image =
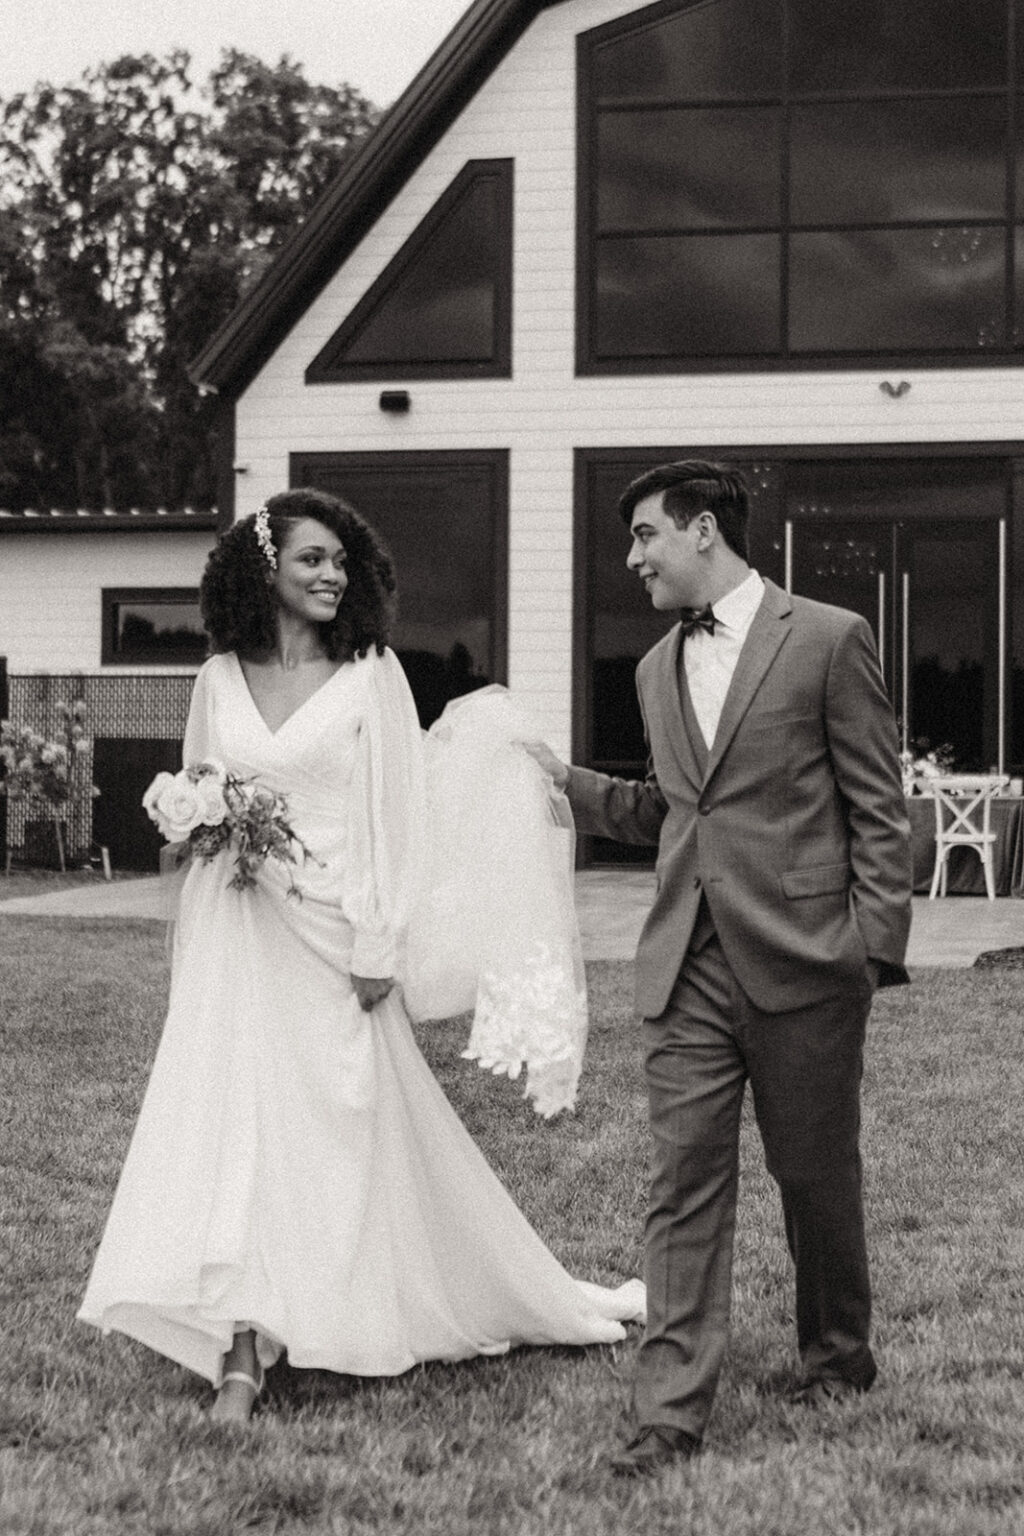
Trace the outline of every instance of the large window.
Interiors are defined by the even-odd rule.
[[[132,588],[102,590],[102,641],[101,660],[103,665],[189,665],[201,663],[207,655],[207,640],[200,613],[198,588]]]
[[[580,41],[580,199],[578,363],[581,371],[637,372],[713,366],[812,366],[840,362],[1007,358],[1024,343],[1024,0],[864,0],[855,6],[817,0],[672,0],[587,33]]]

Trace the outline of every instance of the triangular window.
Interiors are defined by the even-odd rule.
[[[508,160],[469,161],[305,372],[307,382],[509,376],[511,371],[511,272],[512,162]]]

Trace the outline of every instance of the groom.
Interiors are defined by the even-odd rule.
[[[650,754],[646,779],[628,782],[562,763],[540,743],[532,753],[566,789],[580,830],[627,842],[658,844],[656,895],[640,940],[635,971],[653,1137],[652,1188],[645,1233],[649,1321],[639,1353],[634,1398],[638,1434],[611,1463],[618,1476],[646,1475],[698,1452],[726,1348],[742,1098],[749,1079],[767,1166],[780,1187],[786,1235],[796,1269],[796,1317],[802,1377],[794,1395],[809,1404],[869,1388],[877,1372],[869,1344],[870,1291],[861,1194],[859,1098],[866,1021],[875,987],[907,981],[903,962],[910,921],[911,865],[894,724],[867,622],[850,612],[791,596],[750,569],[747,557],[748,494],[741,475],[723,465],[689,460],[657,467],[631,483],[619,504],[633,538],[627,562],[658,610],[682,610],[682,620],[641,660],[636,677]]]

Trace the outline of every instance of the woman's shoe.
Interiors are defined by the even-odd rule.
[[[240,1370],[230,1370],[224,1373],[220,1388],[210,1411],[210,1417],[214,1422],[233,1423],[247,1423],[258,1400],[263,1396],[265,1389],[265,1373],[260,1367],[258,1379],[248,1372]],[[247,1391],[231,1390],[226,1393],[225,1389],[232,1382],[251,1389]]]

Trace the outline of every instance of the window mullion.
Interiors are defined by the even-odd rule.
[[[791,29],[789,0],[782,0],[782,90],[780,148],[779,234],[780,326],[780,355],[784,360],[790,357],[789,335],[789,316],[790,232],[791,91],[790,87]]]
[[[1017,257],[1017,226],[1016,187],[1018,115],[1019,103],[1016,86],[1016,7],[1013,0],[1007,0],[1007,79],[1006,202],[1005,287],[1005,324],[1004,343],[1011,349],[1019,345],[1018,330],[1016,269]]]

